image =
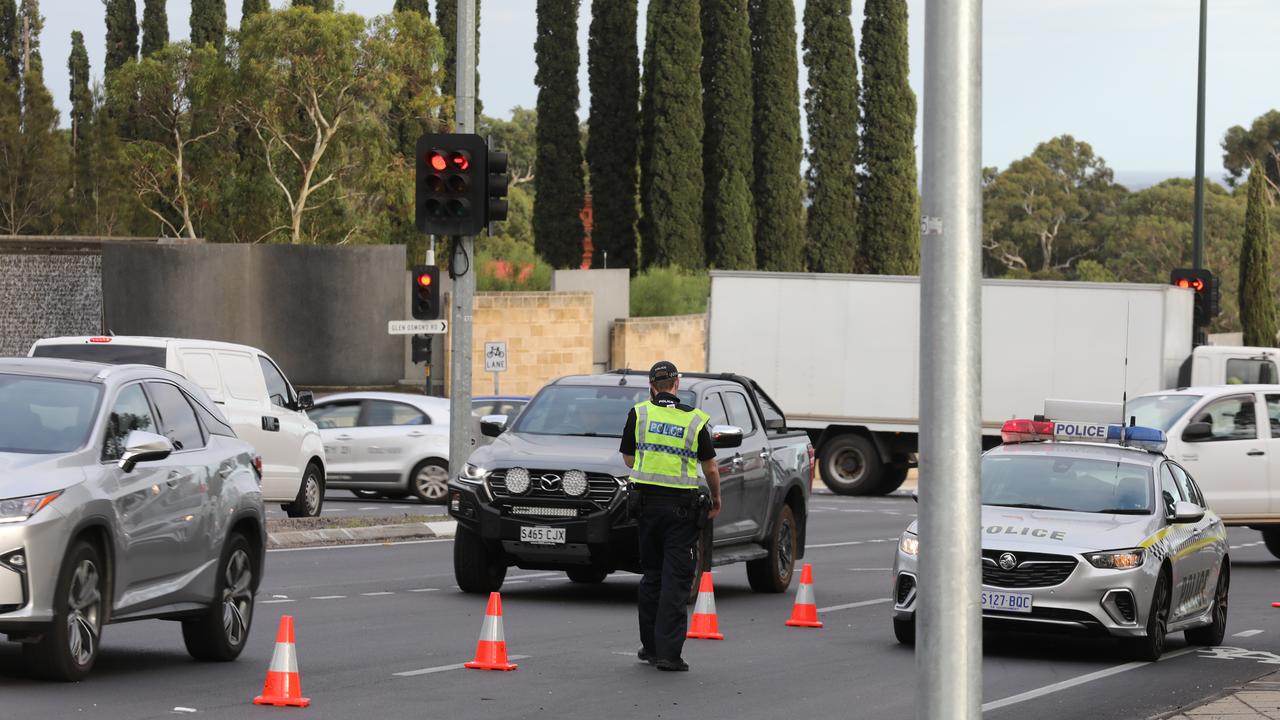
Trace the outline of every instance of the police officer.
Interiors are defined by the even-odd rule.
[[[680,657],[686,634],[686,608],[695,570],[695,547],[704,523],[714,518],[721,508],[719,475],[706,412],[681,404],[677,396],[680,376],[674,364],[660,360],[649,371],[650,399],[635,406],[629,413],[619,448],[631,470],[631,493],[638,498],[639,559],[643,574],[638,595],[638,613],[642,645],[637,657],[664,671],[688,671],[688,664]],[[697,470],[701,466],[709,492],[709,503],[703,501]]]

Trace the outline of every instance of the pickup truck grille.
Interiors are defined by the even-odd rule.
[[[540,499],[583,500],[591,502],[603,509],[611,504],[619,489],[617,481],[610,475],[599,473],[587,473],[588,489],[585,495],[576,497],[568,496],[558,484],[553,490],[544,490],[538,480],[542,475],[551,474],[562,476],[565,471],[560,470],[530,469],[529,472],[533,479],[527,492],[521,495],[511,493],[506,487],[506,470],[496,470],[488,475],[487,480],[489,487],[495,498],[530,499]]]
[[[1005,551],[995,550],[983,550],[982,583],[989,586],[1008,588],[1024,588],[1047,587],[1060,584],[1068,578],[1075,569],[1077,562],[1075,558],[1065,555],[1012,551],[1017,565],[1010,569],[1003,569],[998,562]]]

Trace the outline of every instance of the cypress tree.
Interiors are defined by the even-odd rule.
[[[749,0],[754,88],[753,109],[755,232],[758,266],[765,271],[801,271],[804,264],[803,193],[800,169],[803,147],[800,132],[798,76],[798,62],[796,53],[795,12],[792,0]]]
[[[334,0],[292,0],[292,7],[311,7],[317,12],[332,12],[335,8],[335,4]]]
[[[555,268],[575,268],[582,262],[584,233],[580,216],[584,195],[580,130],[578,126],[578,66],[577,21],[579,0],[537,0],[537,38],[535,42],[536,71],[535,82],[539,88],[537,103],[535,201],[533,217],[534,245],[540,255]]]
[[[639,147],[639,64],[637,42],[637,0],[593,0],[588,45],[590,103],[589,128],[586,152],[592,190],[593,216],[592,244],[598,258],[593,258],[593,267],[602,263],[602,253],[608,253],[608,260],[612,267],[638,269],[637,210],[637,167]]]
[[[648,8],[642,103],[641,196],[642,263],[645,267],[674,265],[688,269],[701,269],[706,265],[701,226],[703,212],[702,147],[703,125],[700,68],[701,46],[700,10],[698,0],[650,0]]]
[[[21,0],[19,8],[17,24],[18,36],[18,55],[21,62],[24,55],[29,55],[30,64],[23,69],[20,64],[20,72],[23,76],[24,87],[32,79],[25,77],[27,73],[35,73],[34,81],[43,84],[42,67],[42,61],[39,49],[39,39],[43,29],[43,19],[39,10],[39,0]],[[25,19],[28,37],[24,39],[23,34],[23,25]]]
[[[430,16],[428,0],[396,0],[393,9],[394,12],[416,11],[428,19]]]
[[[1255,163],[1250,170],[1247,186],[1247,202],[1242,250],[1240,255],[1238,295],[1244,346],[1272,347],[1276,345],[1277,322],[1274,296],[1271,285],[1270,236],[1267,191],[1263,168]]]
[[[71,130],[70,137],[74,159],[75,170],[74,181],[77,186],[83,186],[83,176],[89,165],[89,150],[87,138],[93,110],[93,99],[90,87],[90,68],[88,55],[84,43],[83,33],[74,30],[71,34],[72,46],[68,62],[68,67],[70,78],[70,97],[71,107],[70,120]]]
[[[269,0],[243,0],[241,18],[241,25],[243,25],[244,21],[251,16],[258,13],[270,11],[270,5]]]
[[[106,0],[106,42],[104,66],[106,72],[110,73],[130,60],[138,57],[138,26],[135,0]]]
[[[20,24],[15,0],[0,0],[0,57],[3,61],[5,75],[0,78],[15,81],[19,78],[19,67],[20,47],[19,28]]]
[[[919,271],[919,206],[915,152],[916,99],[908,83],[908,14],[906,0],[866,0],[860,52],[863,77],[861,100],[862,136],[858,158],[861,167],[858,188],[860,243],[860,270],[867,273],[911,275]]]
[[[168,23],[165,5],[166,0],[144,0],[144,8],[142,26],[142,38],[141,51],[143,58],[150,55],[168,44]]]
[[[704,130],[703,141],[703,235],[708,263],[720,269],[755,269],[756,259],[751,181],[753,176],[751,42],[746,0],[702,0],[701,15],[703,50],[702,70]]]
[[[224,46],[227,23],[226,5],[225,0],[193,0],[190,17],[190,41],[193,47],[200,47],[206,45],[211,45],[220,51]]]
[[[853,272],[856,263],[857,221],[856,175],[858,107],[857,69],[854,36],[850,19],[851,0],[808,0],[805,7],[803,45],[809,82],[805,100],[810,145],[807,177],[810,199],[806,232],[809,269],[816,272]]]

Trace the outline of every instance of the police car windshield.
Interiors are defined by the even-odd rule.
[[[1198,395],[1169,394],[1167,395],[1154,395],[1136,398],[1128,401],[1125,410],[1126,414],[1135,418],[1138,426],[1154,427],[1168,432],[1190,407],[1202,398]]]
[[[1098,513],[1145,515],[1153,513],[1152,491],[1153,483],[1150,465],[1072,457],[989,455],[982,460],[981,494],[983,505]]]
[[[610,386],[589,386],[557,385],[543,389],[519,416],[512,431],[519,433],[548,435],[620,438],[629,412],[635,405],[648,399],[648,385]],[[692,405],[696,401],[692,392],[680,391],[679,396],[681,403]]]

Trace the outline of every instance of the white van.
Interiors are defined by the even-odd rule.
[[[131,336],[51,337],[37,341],[28,354],[33,357],[63,358],[114,364],[137,363],[162,367],[181,374],[205,390],[213,401],[218,404],[240,438],[252,444],[263,459],[263,501],[280,503],[290,517],[319,517],[324,499],[326,457],[317,427],[304,412],[314,405],[310,391],[296,392],[273,360],[262,351],[249,346],[204,340]]]

